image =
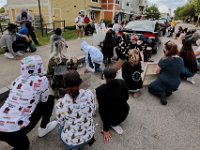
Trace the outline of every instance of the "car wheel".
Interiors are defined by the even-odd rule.
[[[153,48],[152,53],[153,54],[157,54],[157,52],[159,48],[159,44],[160,43],[156,42]]]

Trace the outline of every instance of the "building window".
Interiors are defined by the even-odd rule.
[[[93,10],[92,12],[91,10],[90,15],[91,20],[95,20],[95,14]]]
[[[119,0],[116,0],[116,4],[119,4],[120,3]]]
[[[92,0],[92,2],[94,2],[98,3],[98,0]]]

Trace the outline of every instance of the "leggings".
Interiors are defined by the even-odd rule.
[[[50,121],[50,117],[51,117],[54,105],[54,96],[50,95],[47,101],[47,102],[39,102],[35,110],[32,114],[30,118],[30,122],[29,125],[22,129],[18,131],[14,132],[0,132],[0,140],[6,142],[10,145],[14,147],[14,149],[12,150],[28,150],[29,148],[30,143],[28,138],[26,134],[30,132],[37,124],[40,119],[42,118],[41,124],[40,127],[42,128],[46,128],[46,126]]]

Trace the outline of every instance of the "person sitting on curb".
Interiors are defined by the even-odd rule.
[[[17,29],[17,25],[10,23],[8,26],[8,31],[4,32],[4,34],[3,34],[0,42],[1,48],[3,48],[5,51],[4,56],[10,59],[15,59],[13,58],[19,59],[23,54],[19,51],[23,50],[21,51],[26,51],[27,47],[28,49],[29,43],[30,41],[28,37],[24,35],[16,33]],[[22,40],[20,39],[23,39],[23,42],[21,42]]]
[[[39,128],[38,129],[38,136],[43,137],[55,128],[58,122],[54,121],[50,122],[50,117],[51,117],[54,105],[54,99],[48,96],[49,91],[48,90],[48,79],[44,75],[46,74],[41,57],[36,55],[37,56],[29,56],[21,60],[21,75],[17,79],[13,81],[11,85],[11,89],[7,99],[3,105],[0,109],[0,120],[1,124],[0,129],[0,141],[6,142],[16,150],[28,150],[29,148],[30,142],[27,135],[37,124],[42,117],[42,120]]]
[[[83,41],[81,44],[81,50],[84,52],[85,56],[86,71],[97,72],[102,72],[102,69],[100,67],[103,62],[103,55],[101,51],[97,48],[88,44],[86,41]]]
[[[160,97],[160,101],[162,105],[166,105],[167,104],[167,100],[166,99],[168,95],[169,97],[172,93],[173,92],[177,90],[181,82],[180,74],[181,74],[182,69],[184,66],[182,58],[181,59],[178,55],[178,50],[177,45],[173,42],[169,41],[165,43],[165,46],[163,51],[164,53],[164,57],[159,60],[156,72],[158,75],[157,79],[150,83],[148,89],[150,93],[159,97]]]
[[[118,125],[121,123],[127,118],[129,111],[129,106],[127,102],[129,97],[128,88],[124,80],[120,79],[115,79],[117,72],[117,70],[112,67],[108,66],[110,67],[105,68],[104,72],[104,76],[106,81],[106,84],[102,84],[102,85],[96,88],[96,96],[98,101],[99,107],[99,113],[103,123],[103,130],[100,132],[103,134],[104,142],[106,143],[110,141],[111,139],[111,135],[109,131],[110,128],[114,129],[118,134],[123,134],[123,129]]]
[[[93,118],[96,108],[96,106],[93,93],[89,89],[85,90],[80,88],[82,81],[78,72],[74,70],[70,70],[64,75],[63,82],[65,89],[66,92],[64,97],[58,100],[57,104],[55,106],[56,117],[60,125],[59,130],[59,136],[62,142],[68,150],[69,149],[74,150],[78,150],[88,144],[91,146],[95,141],[94,137],[95,129]]]

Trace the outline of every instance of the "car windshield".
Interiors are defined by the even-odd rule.
[[[127,29],[138,30],[139,30],[154,31],[155,25],[156,24],[152,21],[131,21],[133,22],[129,22],[125,28]]]
[[[157,20],[159,24],[160,23],[165,24],[166,22],[166,20]]]

